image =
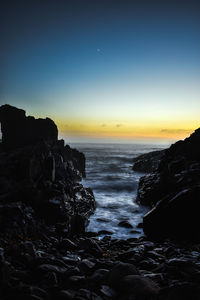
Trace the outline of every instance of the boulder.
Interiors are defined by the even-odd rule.
[[[136,297],[136,299],[140,300],[151,299],[157,299],[157,296],[160,290],[158,286],[151,280],[142,276],[138,275],[127,275],[129,276],[125,276],[122,281],[122,290],[126,293]]]
[[[119,290],[123,289],[124,284],[123,281],[124,277],[130,275],[138,275],[139,273],[135,266],[131,264],[127,263],[118,263],[112,268],[108,275],[108,279],[109,285],[113,288],[117,290]]]
[[[191,283],[178,283],[180,284],[175,284],[162,290],[158,298],[158,300],[175,300],[179,299],[184,300],[196,300],[200,299],[200,289],[198,285],[195,285]]]
[[[156,238],[162,238],[169,237],[177,239],[188,239],[195,241],[200,240],[199,224],[200,196],[200,185],[192,188],[185,189],[178,193],[173,196],[172,195],[168,195],[164,198],[160,200],[154,208],[143,217],[143,229],[146,234],[151,237]]]

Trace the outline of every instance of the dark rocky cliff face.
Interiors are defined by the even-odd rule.
[[[197,129],[191,136],[183,141],[179,141],[166,150],[165,154],[161,160],[158,171],[142,178],[139,184],[138,195],[138,201],[142,204],[147,205],[153,208],[143,219],[144,231],[147,235],[154,237],[171,237],[175,238],[199,240],[200,236],[199,228],[200,224],[199,218],[200,200],[200,129]]]
[[[63,231],[72,234],[78,234],[84,231],[89,216],[93,211],[95,207],[95,202],[93,194],[91,190],[83,187],[79,182],[85,175],[85,159],[84,155],[75,149],[71,149],[68,145],[64,146],[64,140],[57,140],[58,132],[57,127],[53,121],[49,119],[35,119],[32,117],[26,117],[24,111],[8,105],[0,106],[0,118],[2,130],[2,148],[0,152],[0,218],[1,234],[8,236],[16,236],[20,234],[30,236],[47,232],[52,225],[55,231],[59,225]]]
[[[58,137],[58,131],[57,127],[53,121],[49,118],[43,119],[36,119],[30,116],[26,117],[25,111],[9,105],[4,105],[0,107],[0,119],[2,135],[2,141],[4,149],[8,150],[9,149],[13,149],[22,146],[35,143],[43,140],[51,142],[57,141]]]

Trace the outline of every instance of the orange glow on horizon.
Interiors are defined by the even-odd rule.
[[[171,127],[175,124],[170,124],[170,126],[166,124],[150,124],[149,126],[146,124],[137,124],[133,125],[130,123],[109,123],[104,122],[100,123],[96,122],[87,122],[84,120],[79,122],[77,121],[71,121],[67,122],[59,121],[56,122],[58,126],[60,134],[63,136],[72,136],[84,138],[84,137],[95,138],[116,138],[120,140],[126,139],[131,140],[137,139],[138,140],[152,139],[165,140],[178,140],[183,139],[190,135],[193,131],[199,127],[194,125],[188,126],[192,124],[186,124],[183,126]]]

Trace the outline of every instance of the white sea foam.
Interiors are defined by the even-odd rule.
[[[83,183],[84,185],[93,189],[93,190],[97,204],[96,212],[91,216],[88,231],[96,231],[105,230],[113,232],[112,238],[120,238],[137,237],[143,234],[142,229],[137,228],[138,223],[142,222],[142,217],[147,210],[147,208],[141,207],[135,202],[138,184],[140,178],[143,174],[132,171],[133,162],[133,158],[141,154],[156,150],[163,148],[163,146],[130,144],[131,145],[119,144],[72,144],[72,147],[77,148],[85,154],[86,158],[86,172],[87,176]],[[132,229],[128,228],[119,227],[118,223],[124,220],[128,221],[133,227]],[[138,233],[130,232],[137,229]]]

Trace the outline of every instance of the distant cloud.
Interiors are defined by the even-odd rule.
[[[120,127],[124,125],[122,124],[116,124],[116,127]]]
[[[189,133],[193,130],[187,129],[161,129],[161,132],[166,133]]]

